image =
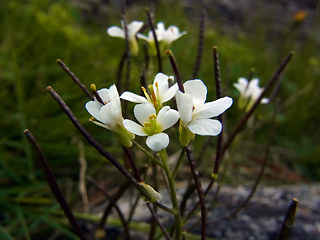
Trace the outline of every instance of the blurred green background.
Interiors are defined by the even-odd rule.
[[[71,183],[69,201],[75,204],[80,200],[76,184],[79,172],[79,152],[84,149],[88,167],[88,175],[105,176],[114,170],[101,161],[100,157],[82,138],[45,89],[49,84],[59,93],[84,126],[116,156],[121,157],[115,138],[106,131],[88,122],[89,116],[83,105],[89,100],[55,62],[58,58],[65,62],[86,86],[95,83],[98,88],[108,87],[115,82],[117,69],[124,47],[124,40],[109,37],[106,33],[106,28],[112,25],[120,25],[120,7],[118,1],[94,1],[6,0],[0,2],[0,97],[1,104],[0,121],[0,175],[1,187],[0,192],[1,222],[0,233],[1,239],[31,239],[39,230],[39,226],[56,229],[74,238],[72,233],[50,215],[33,211],[49,206],[53,209],[59,209],[47,186],[38,163],[23,133],[27,127],[33,132],[61,183],[64,187]],[[232,129],[244,113],[236,109],[238,93],[232,85],[240,77],[248,77],[251,68],[255,69],[255,77],[260,78],[260,85],[264,86],[284,57],[292,50],[296,53],[281,80],[281,84],[272,104],[260,107],[255,117],[255,127],[243,132],[232,147],[232,156],[248,164],[245,156],[254,155],[263,156],[273,110],[277,107],[276,130],[271,151],[272,164],[292,173],[296,176],[288,179],[285,172],[280,172],[280,183],[289,183],[293,181],[316,181],[320,179],[320,132],[318,127],[320,120],[319,107],[320,103],[319,84],[320,75],[319,20],[317,1],[308,1],[304,4],[289,2],[282,7],[276,2],[258,1],[254,4],[229,6],[219,2],[201,1],[206,6],[205,39],[203,60],[198,77],[206,83],[209,89],[208,100],[215,99],[212,60],[212,46],[218,46],[219,50],[224,95],[232,96],[235,103],[228,113],[226,129]],[[131,1],[126,8],[128,21],[137,20],[146,21],[145,6],[151,7],[156,22],[163,21],[167,26],[175,25],[189,33],[173,43],[172,48],[184,80],[191,79],[197,48],[198,27],[202,8],[200,1]],[[131,77],[132,81],[129,87],[131,91],[139,92],[139,68],[133,66]],[[164,74],[173,75],[168,59],[164,58]],[[205,139],[199,137],[195,145],[196,153]],[[206,169],[208,162],[204,160],[200,168]],[[241,167],[241,162],[232,171],[237,172]],[[280,14],[282,19],[271,18]]]

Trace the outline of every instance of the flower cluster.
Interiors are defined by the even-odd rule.
[[[136,39],[136,37],[143,40],[147,41],[149,45],[149,54],[153,56],[156,55],[155,40],[152,31],[149,31],[147,36],[140,33],[138,33],[143,26],[143,22],[139,21],[133,21],[127,25],[128,40],[130,44],[132,55],[136,56],[138,53],[138,45]],[[182,36],[186,34],[186,31],[180,32],[178,27],[171,25],[166,30],[163,22],[159,22],[155,31],[157,40],[161,45],[161,49],[164,50],[169,48],[173,41],[177,40]],[[125,31],[123,21],[122,23],[122,28],[115,26],[110,27],[106,30],[108,34],[113,37],[125,38]]]
[[[238,105],[240,109],[246,108],[246,111],[248,111],[259,97],[263,90],[264,89],[259,87],[259,79],[255,78],[250,81],[249,81],[245,78],[242,77],[238,79],[238,82],[233,84],[236,89],[240,92],[240,96],[239,98]],[[261,101],[262,104],[266,104],[269,103],[269,99],[265,98],[264,97]]]
[[[131,146],[134,138],[134,134],[140,136],[146,136],[146,145],[152,150],[157,152],[167,147],[169,143],[169,136],[164,131],[176,124],[180,118],[179,132],[181,145],[185,146],[189,144],[190,140],[194,138],[195,134],[214,136],[220,133],[222,126],[218,120],[210,119],[221,114],[232,105],[232,99],[229,97],[224,97],[214,101],[205,103],[207,95],[207,89],[204,83],[198,79],[186,81],[184,85],[185,92],[181,92],[176,84],[169,86],[169,80],[173,81],[174,77],[166,75],[162,73],[158,73],[155,77],[153,84],[149,86],[150,94],[142,87],[145,96],[143,97],[131,92],[125,91],[120,97],[114,84],[108,89],[102,89],[95,92],[95,100],[87,103],[86,107],[88,111],[95,119],[93,122],[114,132],[122,144],[127,147]],[[120,99],[126,100],[137,104],[134,108],[134,115],[139,124],[129,119],[122,118]],[[171,108],[163,105],[175,96],[176,98],[177,110]]]

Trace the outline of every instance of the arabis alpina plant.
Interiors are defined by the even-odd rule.
[[[242,77],[238,79],[238,82],[233,84],[237,89],[240,93],[239,102],[238,100],[238,105],[240,109],[246,108],[246,111],[248,111],[259,97],[263,90],[264,89],[259,87],[259,79],[255,78],[250,81],[249,81],[245,78]],[[265,98],[264,97],[261,101],[262,104],[266,104],[269,103],[269,99]]]
[[[185,92],[177,91],[176,97],[177,107],[179,112],[180,118],[180,124],[179,128],[180,136],[180,142],[183,146],[187,146],[195,134],[202,135],[216,136],[220,133],[222,128],[222,124],[218,120],[210,119],[219,115],[229,108],[232,104],[232,98],[228,97],[224,97],[214,101],[205,103],[207,95],[207,88],[204,83],[200,80],[196,79],[187,81],[183,84]]]
[[[126,91],[119,97],[122,99],[135,103],[139,103],[152,104],[157,112],[162,108],[163,104],[173,98],[178,88],[177,84],[172,85],[174,86],[169,87],[169,80],[170,78],[173,82],[174,77],[172,76],[168,76],[162,73],[158,73],[155,77],[153,84],[149,86],[149,87],[151,94],[149,95],[144,87],[142,87],[143,91],[144,91],[145,97]]]
[[[95,92],[94,101],[87,102],[85,106],[88,112],[92,115],[95,120],[90,120],[94,123],[98,125],[114,132],[117,137],[122,145],[126,147],[131,147],[133,138],[134,140],[134,135],[125,128],[123,124],[123,120],[121,107],[119,95],[116,86],[112,85],[109,89],[105,88],[99,90]]]
[[[132,21],[131,23],[127,24],[128,40],[130,43],[130,47],[131,53],[133,56],[137,56],[138,54],[139,48],[136,39],[136,35],[143,25],[143,22],[141,21]],[[122,28],[116,26],[112,26],[107,29],[107,33],[111,36],[113,37],[117,37],[125,39],[125,31],[123,22],[121,22],[122,24]]]
[[[179,117],[179,113],[168,106],[163,107],[157,114],[155,109],[153,105],[144,103],[145,104],[137,104],[134,108],[134,112],[135,118],[139,121],[140,125],[126,118],[123,122],[124,125],[127,130],[137,135],[142,136],[147,136],[146,143],[149,148],[157,152],[167,147],[169,143],[169,138],[167,134],[162,132],[172,126],[178,121]]]

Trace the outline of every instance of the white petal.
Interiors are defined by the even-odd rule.
[[[165,26],[163,22],[159,22],[158,24],[157,22],[157,30],[162,31],[166,30],[165,29]]]
[[[210,118],[218,116],[231,106],[233,102],[232,98],[228,97],[224,97],[217,100],[210,102],[206,103],[197,109],[197,106],[194,111],[194,115],[196,116],[196,119]]]
[[[168,76],[162,73],[158,73],[155,77],[153,85],[154,91],[156,91],[156,82],[158,85],[159,92],[162,96],[162,92],[163,93],[167,91],[169,87]]]
[[[87,110],[90,114],[91,115],[96,119],[101,122],[103,122],[103,121],[100,115],[100,109],[103,105],[100,103],[96,101],[89,101],[85,106]]]
[[[222,127],[222,124],[217,120],[209,119],[198,119],[189,123],[188,126],[189,130],[195,134],[202,135],[214,136],[218,135],[221,131]]]
[[[147,99],[143,97],[138,95],[131,92],[125,91],[127,92],[121,93],[123,94],[119,97],[122,99],[135,103],[148,103],[148,100]]]
[[[243,94],[247,88],[248,84],[248,80],[245,78],[242,77],[238,79],[238,82],[233,84],[238,90],[241,94]]]
[[[109,89],[105,88],[103,88],[97,91],[97,92],[100,97],[104,103],[107,103],[111,100],[109,96]]]
[[[153,114],[156,114],[156,111],[153,106],[149,103],[147,104],[137,104],[134,108],[134,114],[137,120],[143,125],[144,123],[149,121],[149,116]]]
[[[192,96],[186,93],[182,93],[181,91],[177,91],[176,96],[177,107],[179,112],[180,117],[184,124],[188,124],[190,122],[192,118],[193,106],[193,101]]]
[[[197,79],[196,80],[192,80],[186,81],[183,85],[186,93],[190,94],[194,100],[194,104],[196,105],[205,103],[207,94],[207,88],[203,82],[201,80]]]
[[[140,30],[143,25],[143,22],[141,21],[131,21],[133,22],[129,23],[127,27],[128,27],[129,38],[131,39],[131,38],[135,37],[135,36],[139,30]]]
[[[262,98],[261,103],[262,104],[268,104],[270,102],[268,98]]]
[[[164,103],[168,101],[173,98],[176,93],[178,89],[178,87],[177,83],[175,84],[168,89],[161,97],[161,103]]]
[[[154,151],[158,152],[159,151],[167,147],[169,143],[169,138],[167,134],[163,133],[159,133],[148,137],[146,141],[147,146]]]
[[[168,106],[164,106],[159,112],[157,116],[157,123],[161,125],[163,131],[169,128],[175,124],[178,120],[179,118],[179,112],[173,109],[169,109],[171,108]]]
[[[137,38],[142,39],[148,42],[151,40],[146,36],[140,33],[138,33],[137,36]]]
[[[143,127],[140,125],[128,119],[125,119],[123,122],[124,127],[129,131],[137,135],[142,136],[147,136],[147,134],[143,131]]]
[[[116,26],[111,26],[113,27],[109,27],[107,30],[107,32],[110,36],[115,37],[125,38],[125,34],[123,30],[123,29],[120,28]]]
[[[103,122],[111,128],[117,124],[121,124],[123,120],[122,116],[121,109],[117,103],[115,102],[110,102],[102,107],[100,110],[100,114],[103,121]]]
[[[120,101],[119,94],[117,88],[115,84],[114,84],[110,86],[109,91],[109,96],[110,100],[116,102],[120,105]]]

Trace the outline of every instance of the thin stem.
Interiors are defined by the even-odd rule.
[[[173,171],[172,172],[171,176],[174,180],[175,179],[177,172],[182,162],[186,149],[186,147],[182,147],[179,157]]]
[[[68,107],[57,93],[50,86],[46,88],[53,98],[54,98],[71,121],[78,130],[86,139],[98,152],[118,169],[120,173],[126,177],[128,181],[130,181],[133,186],[147,199],[152,199],[152,197],[144,187],[140,185],[138,181],[119,163],[117,159],[116,159],[98,143],[80,123]],[[169,208],[158,202],[155,202],[154,204],[165,211],[166,211],[172,214],[173,210]]]
[[[146,11],[149,25],[152,32],[155,43],[157,53],[158,67],[158,72],[162,72],[162,67],[161,54],[159,46],[159,43],[157,37],[156,32],[154,27],[152,14],[149,8],[146,8]]]
[[[111,202],[109,202],[109,203],[105,209],[105,210],[102,216],[98,225],[98,229],[103,229],[104,226],[108,217],[111,212],[113,206]],[[126,190],[127,190],[130,185],[129,182],[125,182],[119,189],[113,197],[112,197],[114,201],[118,201]]]
[[[182,236],[182,224],[176,193],[175,186],[172,176],[171,178],[171,173],[168,166],[167,161],[167,157],[166,150],[164,149],[159,152],[159,155],[162,161],[163,169],[168,181],[169,186],[169,190],[171,198],[173,208],[174,212],[173,214],[174,218],[175,230],[175,240],[181,240]]]
[[[121,81],[123,71],[123,67],[126,60],[127,52],[125,51],[122,56],[118,65],[116,79],[116,85],[119,92],[122,92],[122,88]]]
[[[182,81],[180,76],[180,72],[175,59],[171,50],[167,50],[166,53],[169,58],[171,64],[176,78],[176,80],[178,84],[179,90],[184,93],[185,92],[184,89]]]
[[[87,238],[83,232],[73,214],[71,209],[65,199],[58,185],[55,177],[41,149],[36,140],[32,134],[27,128],[24,132],[27,138],[36,152],[38,156],[41,163],[42,169],[46,177],[46,179],[50,187],[52,192],[55,196],[58,202],[63,210],[71,225],[75,232],[80,238],[82,240],[87,240]]]
[[[192,151],[190,146],[189,145],[186,149],[186,153],[189,163],[190,167],[194,180],[198,195],[200,204],[201,212],[201,225],[202,223],[201,232],[201,240],[205,240],[206,236],[206,216],[207,214],[203,191],[200,179],[199,174],[196,167],[195,160],[193,156]]]
[[[141,176],[138,168],[134,160],[133,154],[131,150],[131,149],[124,147],[123,147],[125,154],[127,157],[130,163],[130,167],[132,168],[134,175],[137,180],[137,181],[141,182],[142,180],[141,181]]]
[[[205,10],[203,7],[201,14],[199,26],[198,42],[198,46],[196,60],[192,77],[192,79],[195,79],[197,76],[200,69],[202,56],[203,52],[204,42],[204,36],[205,18]]]
[[[76,76],[62,60],[58,59],[56,61],[60,66],[72,79],[81,89],[92,101],[94,99],[91,93],[86,87]]]
[[[152,207],[148,202],[147,205],[147,206],[150,212],[152,213],[153,217],[157,223],[162,232],[167,240],[171,240],[171,238],[168,233],[164,227],[161,222],[160,222],[158,217],[156,217],[156,213]]]
[[[221,81],[220,67],[219,60],[218,48],[213,46],[213,56],[215,79],[216,91],[216,95],[217,99],[222,98]],[[222,160],[221,154],[223,139],[223,134],[224,130],[223,127],[220,133],[217,138],[216,153],[213,171],[215,177],[218,173],[219,168],[221,160]],[[223,126],[224,120],[223,115],[225,114],[220,114],[217,118],[217,120],[221,122]]]
[[[117,212],[121,221],[121,222],[123,226],[124,231],[127,237],[127,239],[131,240],[131,237],[128,225],[121,210],[118,205],[116,201],[109,195],[107,191],[105,191],[103,187],[98,184],[92,177],[88,176],[87,175],[87,180],[97,187],[109,200],[110,202],[113,206]]]
[[[288,236],[292,226],[293,226],[295,217],[295,215],[298,205],[298,199],[294,198],[293,198],[289,206],[284,220],[280,231],[276,239],[277,240],[283,240],[287,239]]]
[[[134,140],[131,141],[135,144],[135,146],[140,150],[147,155],[150,160],[159,166],[162,167],[162,163],[154,156],[147,150],[142,146]]]
[[[230,136],[224,145],[221,152],[221,157],[223,156],[225,152],[231,144],[235,137],[246,123],[251,116],[255,111],[259,105],[262,99],[265,95],[268,90],[272,87],[272,85],[278,81],[285,68],[291,59],[293,55],[292,51],[283,61],[278,68],[274,74],[261,93],[259,97],[247,113],[243,118],[235,129]]]

